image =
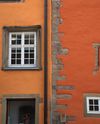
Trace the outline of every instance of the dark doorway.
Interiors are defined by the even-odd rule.
[[[6,124],[35,124],[35,99],[21,99],[23,100],[19,99],[10,99],[12,100],[8,99],[7,102],[7,119],[6,123],[7,122]]]

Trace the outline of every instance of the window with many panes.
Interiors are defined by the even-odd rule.
[[[28,31],[26,27],[23,31],[23,28],[18,28],[17,31],[15,30],[16,28],[15,29],[11,28],[11,30],[5,30],[4,33],[4,38],[5,40],[3,42],[3,68],[6,69],[39,69],[40,67],[40,56],[41,58],[40,53],[41,53],[40,50],[40,30],[37,28],[28,28]],[[9,29],[8,27],[7,29]]]
[[[87,110],[87,114],[100,114],[100,97],[86,97],[86,104]]]
[[[24,67],[35,67],[36,65],[36,39],[37,41],[36,36],[36,32],[15,32],[17,33],[11,32],[13,33],[9,33],[9,62],[8,60],[9,64],[8,62],[9,67],[21,67],[19,66]]]

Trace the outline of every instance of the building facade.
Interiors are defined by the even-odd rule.
[[[100,42],[100,26],[99,22],[100,16],[100,0],[70,0],[72,1],[64,0],[0,0],[0,124],[82,124],[86,123],[99,124],[100,118],[100,91],[99,87],[100,77],[99,79],[100,71],[100,58],[99,54]]]
[[[53,20],[52,24],[53,36],[52,34],[53,41],[52,39],[53,49],[52,47],[53,55],[53,76],[52,80],[53,84],[53,98],[52,96],[53,102],[52,108],[53,116],[53,124],[55,123],[78,124],[88,124],[90,123],[95,124],[99,124],[100,120],[100,90],[99,86],[100,80],[100,64],[99,66],[100,60],[100,50],[99,52],[100,44],[100,1],[98,0],[86,0],[88,1],[80,0],[53,0],[53,9],[52,16]]]
[[[44,89],[45,82],[49,82],[50,78],[47,71],[46,62],[48,58],[45,56],[49,55],[50,57],[50,52],[46,53],[46,49],[47,47],[49,52],[50,51],[49,49],[51,45],[47,46],[45,45],[47,41],[47,38],[43,31],[47,31],[47,26],[43,24],[47,22],[44,18],[46,18],[45,14],[45,4],[44,0],[0,0],[0,55],[0,124],[42,124],[48,120],[43,116],[47,114],[46,105],[46,100],[47,98],[44,100],[45,97],[47,97],[45,92],[46,92],[45,87]],[[49,43],[50,39],[50,27],[48,33],[49,34],[48,41]],[[51,61],[49,57],[48,66],[48,70],[50,70],[49,62]],[[50,5],[48,8],[48,12],[51,13],[49,12],[50,8]],[[49,16],[48,20],[52,17]],[[50,94],[50,92],[48,97],[49,99]],[[48,21],[49,25],[50,21]],[[48,72],[51,73],[51,71]]]

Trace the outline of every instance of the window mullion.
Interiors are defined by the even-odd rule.
[[[9,61],[8,59],[9,62],[8,63],[10,67],[11,63],[11,32],[9,35]]]
[[[36,32],[34,32],[34,42],[35,40],[34,47],[34,63],[36,66],[36,54],[37,48],[36,43],[37,45],[36,40],[37,42],[36,36]]]
[[[22,54],[21,59],[21,64],[23,67],[24,63],[24,33],[22,33],[22,39],[21,52],[21,56]]]

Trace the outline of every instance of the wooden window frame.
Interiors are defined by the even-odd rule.
[[[35,99],[35,124],[38,124],[39,122],[39,108],[40,100],[40,96],[37,94],[28,94],[30,95],[22,94],[17,95],[19,94],[15,95],[5,95],[3,96],[2,105],[3,106],[2,111],[3,111],[2,114],[2,124],[6,124],[7,113],[6,115],[7,111],[7,100],[11,99],[9,100],[13,99],[12,100],[22,99],[20,100],[27,99]]]
[[[2,69],[5,70],[29,70],[27,69],[32,70],[37,70],[41,69],[41,26],[31,26],[29,27],[4,27],[3,30],[3,50],[2,54],[3,52],[2,57],[3,59],[2,64]],[[36,32],[36,37],[37,41],[36,42],[36,60],[35,65],[31,66],[26,66],[28,67],[22,66],[17,67],[15,66],[9,66],[9,61],[8,63],[9,59],[9,40],[10,42],[9,38],[9,34],[11,33],[15,32],[13,33],[22,32]]]

